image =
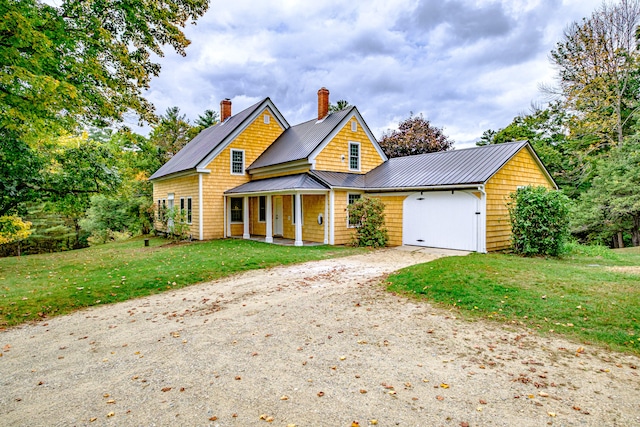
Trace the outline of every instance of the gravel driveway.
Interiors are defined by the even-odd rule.
[[[9,329],[0,335],[0,426],[108,425],[279,426],[544,426],[640,426],[640,359],[560,339],[540,337],[528,330],[480,321],[471,323],[457,318],[455,313],[386,293],[380,285],[381,277],[399,268],[432,260],[440,253],[403,249],[387,249],[361,255],[252,272],[164,294],[82,311],[42,323]]]

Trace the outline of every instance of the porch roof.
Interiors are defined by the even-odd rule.
[[[287,191],[314,190],[327,190],[329,188],[308,174],[298,174],[252,181],[226,191],[225,194],[238,194]]]

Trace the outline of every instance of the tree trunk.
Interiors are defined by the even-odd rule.
[[[632,245],[635,246],[640,246],[640,215],[636,215],[633,220],[633,227],[631,231],[632,235]]]
[[[618,244],[617,245],[618,248],[624,248],[624,243],[623,236],[622,232],[618,232],[617,235]]]

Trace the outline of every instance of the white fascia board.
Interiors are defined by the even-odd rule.
[[[372,193],[381,194],[397,194],[403,192],[409,192],[413,193],[417,191],[433,191],[456,190],[460,190],[477,189],[481,188],[484,184],[470,184],[466,185],[444,185],[438,186],[406,187],[402,187],[392,188],[388,187],[384,188],[366,188],[365,191],[368,194]]]
[[[171,179],[187,176],[200,172],[200,171],[192,169],[190,169],[185,171],[174,173],[169,175],[165,175],[161,177],[155,178],[151,180],[152,179],[148,180],[153,183],[155,182],[159,182]]]
[[[225,196],[230,197],[237,197],[257,195],[263,195],[267,196],[270,195],[291,194],[298,193],[302,195],[307,194],[326,194],[327,189],[286,189],[282,190],[256,191],[251,192],[235,193],[224,193]]]
[[[196,169],[203,169],[231,144],[236,137],[240,134],[256,119],[267,110],[277,119],[278,123],[283,130],[283,131],[290,127],[288,123],[269,98],[267,98],[261,107],[255,110],[254,113],[249,116],[230,134],[210,153],[201,161],[197,164]]]

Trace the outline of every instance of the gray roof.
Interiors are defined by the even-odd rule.
[[[459,150],[455,150],[395,158],[389,160],[366,174],[365,183],[367,189],[413,188],[484,183],[490,178],[510,159],[520,150],[528,144],[527,140],[509,143],[498,144]]]
[[[200,162],[204,159],[237,128],[242,125],[244,121],[270,99],[265,97],[265,99],[230,117],[223,122],[207,128],[202,131],[151,176],[149,179],[153,180],[164,176],[195,169]]]
[[[315,119],[291,127],[285,130],[246,170],[250,170],[289,162],[308,158],[311,154],[341,122],[344,118],[353,113],[354,107],[330,114],[321,121]]]
[[[324,183],[333,188],[365,188],[365,174],[360,174],[337,172],[311,170],[310,174],[321,180]]]
[[[251,181],[234,188],[226,191],[225,194],[238,194],[260,192],[272,192],[288,190],[326,190],[329,188],[322,184],[308,174],[299,174]]]

